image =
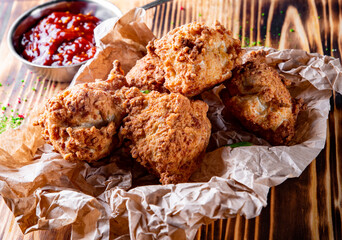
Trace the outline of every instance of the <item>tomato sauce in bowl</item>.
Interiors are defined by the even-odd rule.
[[[42,20],[34,27],[23,35],[21,42],[21,46],[23,50],[22,55],[25,59],[37,65],[54,66],[67,66],[83,62],[93,57],[96,51],[94,36],[94,29],[101,21],[97,18],[89,14],[75,14],[68,12],[53,12]]]

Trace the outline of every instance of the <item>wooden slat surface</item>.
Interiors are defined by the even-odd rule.
[[[244,46],[260,45],[282,49],[289,48],[296,48],[336,57],[340,57],[342,49],[342,0],[287,0],[283,1],[271,0],[176,0],[147,11],[146,22],[158,38],[173,28],[192,21],[203,21],[211,25],[217,19],[233,32],[234,36],[241,39]],[[288,180],[279,186],[272,188],[269,194],[268,205],[257,218],[248,220],[239,216],[235,218],[218,220],[199,229],[196,239],[342,239],[342,151],[340,147],[342,135],[342,96],[334,92],[331,102],[331,110],[328,121],[328,131],[326,147],[304,172],[299,178]],[[0,89],[0,107],[7,106],[6,111],[0,113],[9,116],[17,113],[26,115],[34,105],[39,103],[64,88],[68,85],[53,82],[43,79],[39,79],[18,62],[10,53],[7,47],[6,39],[9,26],[21,13],[37,4],[46,2],[42,0],[0,0],[0,73],[0,81],[3,85]],[[38,231],[24,236],[15,222],[14,217],[0,198],[0,239],[70,239],[70,227],[51,231]],[[135,6],[142,6],[151,0],[111,0],[124,12]]]

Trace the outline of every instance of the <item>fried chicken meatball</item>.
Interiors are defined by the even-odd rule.
[[[92,162],[104,157],[111,151],[115,144],[114,136],[118,127],[121,123],[121,121],[125,114],[125,110],[122,106],[124,93],[119,89],[127,85],[126,81],[118,63],[116,62],[113,70],[106,81],[99,81],[76,85],[65,90],[56,96],[48,100],[45,106],[45,110],[35,124],[40,125],[43,129],[43,137],[62,155],[65,160],[72,161],[83,161]]]
[[[176,28],[160,39],[150,41],[147,47],[148,51],[147,56],[137,63],[137,65],[128,73],[130,86],[143,87],[150,90],[162,90],[166,89],[171,92],[180,93],[188,97],[194,96],[218,84],[231,77],[231,70],[242,63],[242,58],[243,51],[239,40],[232,37],[232,33],[217,22],[213,28],[207,26],[202,23],[193,22],[189,24]]]
[[[159,177],[162,184],[174,184],[188,181],[192,173],[196,170],[200,163],[209,141],[211,130],[211,125],[207,116],[208,106],[205,102],[198,100],[197,101],[191,100],[180,94],[173,93],[169,94],[153,91],[147,94],[143,94],[136,88],[131,88],[126,94],[128,114],[123,121],[123,127],[120,133],[127,140],[132,156],[152,173]]]
[[[232,78],[224,83],[227,89],[221,93],[224,103],[232,114],[239,119],[246,128],[275,145],[285,145],[289,144],[295,133],[295,124],[301,104],[301,100],[296,100],[291,97],[290,93],[286,87],[287,80],[277,72],[277,70],[266,63],[266,52],[260,51],[252,53],[246,63],[234,69]]]

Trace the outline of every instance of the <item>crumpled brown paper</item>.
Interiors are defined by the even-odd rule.
[[[84,65],[81,68],[75,76],[71,85],[84,82],[91,82],[95,79],[106,79],[110,71],[113,67],[111,63],[115,60],[119,60],[124,71],[126,73],[134,66],[136,61],[141,58],[146,54],[146,44],[155,37],[143,21],[146,12],[142,9],[138,8],[130,11],[120,18],[109,19],[100,24],[102,25],[95,29],[95,33],[97,49],[96,55],[94,57],[95,61],[89,61]]]
[[[18,129],[8,131],[0,137],[0,193],[16,217],[17,222],[24,233],[39,229],[54,229],[68,225],[72,225],[72,239],[193,239],[199,226],[214,219],[233,217],[238,213],[250,218],[259,215],[261,210],[267,203],[267,195],[270,187],[280,184],[288,178],[299,176],[302,172],[324,147],[326,136],[326,123],[330,107],[331,90],[342,93],[342,68],[338,59],[317,54],[310,54],[300,50],[289,50],[279,51],[268,49],[271,53],[266,57],[269,64],[278,64],[279,70],[294,84],[290,89],[292,96],[303,98],[308,108],[299,114],[294,145],[273,147],[263,140],[246,131],[228,115],[219,97],[220,86],[202,94],[202,98],[210,105],[209,116],[213,126],[213,132],[208,151],[201,166],[193,175],[190,183],[171,185],[157,185],[157,180],[128,156],[118,150],[105,159],[92,164],[67,162],[47,144],[43,144],[38,128],[32,126],[35,115],[31,115],[30,120]],[[134,63],[130,62],[142,56],[144,51],[142,47],[152,35],[141,22],[144,11],[140,9],[130,12],[122,18],[118,25],[108,21],[104,27],[111,33],[100,32],[99,43],[100,51],[95,59],[82,68],[74,80],[74,84],[99,78],[104,79],[108,73],[114,58],[124,59],[125,55],[116,56],[106,52],[107,47],[118,48],[114,52],[123,53],[122,49],[129,49],[126,72]],[[253,142],[255,146],[234,148],[224,146],[239,141]],[[136,47],[137,53],[130,55]],[[260,48],[249,48],[248,52]]]

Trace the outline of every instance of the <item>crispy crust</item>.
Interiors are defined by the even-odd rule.
[[[136,88],[131,88],[126,94],[126,106],[129,111],[128,117],[124,118],[124,124],[120,134],[128,141],[132,156],[152,173],[160,177],[161,184],[165,184],[186,182],[194,171],[199,165],[202,159],[202,154],[204,153],[209,141],[211,130],[211,124],[207,117],[208,105],[202,101],[193,101],[179,94],[163,94],[153,91],[147,94],[143,94]]]
[[[53,145],[56,150],[68,161],[85,161],[92,162],[108,155],[116,143],[113,138],[126,110],[122,107],[124,94],[122,88],[127,85],[125,78],[121,75],[122,71],[116,62],[116,66],[106,81],[100,81],[76,85],[66,90],[49,100],[45,106],[45,110],[38,120],[35,124],[40,125],[43,129],[42,133],[44,138]]]
[[[136,65],[127,73],[126,78],[129,86],[134,86],[143,90],[154,90],[162,93],[169,92],[163,85],[165,81],[165,73],[161,66],[160,67],[159,61],[152,57],[152,56],[148,54],[141,59],[137,61]]]
[[[242,59],[243,51],[239,40],[233,38],[231,33],[218,23],[213,27],[209,27],[201,23],[194,22],[189,24],[176,28],[160,39],[150,41],[147,47],[148,51],[147,56],[141,60],[137,62],[137,64],[128,74],[130,86],[135,86],[141,88],[166,92],[165,89],[171,92],[180,93],[188,97],[194,96],[222,82],[231,76],[231,70],[242,63]]]
[[[300,107],[302,102],[292,98],[285,84],[286,79],[277,72],[275,68],[267,65],[264,50],[251,54],[248,60],[245,64],[234,69],[232,78],[224,83],[228,90],[221,93],[224,103],[232,114],[239,119],[246,128],[269,141],[273,145],[285,145],[289,144],[295,133],[295,124]]]

